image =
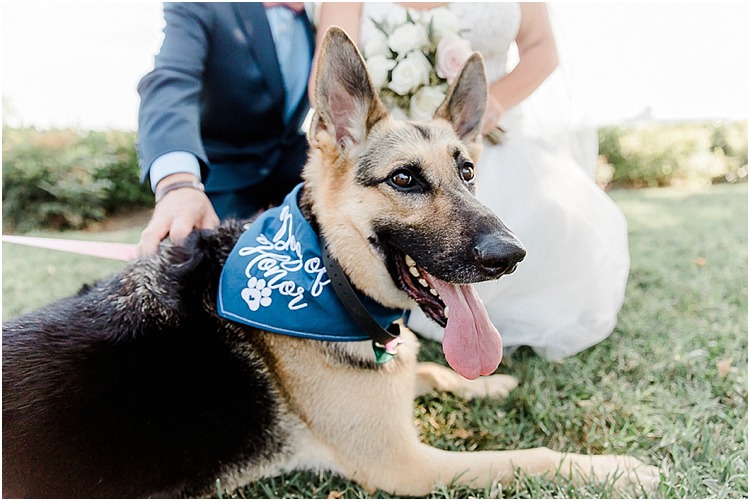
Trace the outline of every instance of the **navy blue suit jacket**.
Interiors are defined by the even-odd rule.
[[[164,3],[165,38],[152,71],[143,77],[138,86],[141,102],[139,116],[138,146],[142,179],[147,180],[150,166],[159,155],[174,151],[189,151],[199,159],[204,183],[208,192],[235,190],[256,184],[278,168],[301,168],[306,159],[306,139],[298,129],[309,108],[305,93],[289,124],[284,123],[283,113],[286,96],[272,35],[263,3]],[[310,58],[315,44],[311,25],[307,17]]]

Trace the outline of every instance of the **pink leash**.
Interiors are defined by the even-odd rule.
[[[117,243],[49,238],[2,235],[2,241],[5,242],[78,254],[115,260],[126,261],[131,261],[138,257],[137,248],[137,244]]]

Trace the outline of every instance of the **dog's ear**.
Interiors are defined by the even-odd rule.
[[[388,114],[380,99],[367,71],[365,63],[355,45],[349,37],[341,28],[333,26],[326,33],[321,46],[316,77],[316,114],[312,122],[309,137],[314,140],[318,131],[325,130],[334,138],[339,148],[343,150],[364,140],[371,128]]]
[[[488,87],[483,60],[479,52],[474,52],[466,62],[454,84],[448,91],[445,99],[436,112],[434,117],[444,119],[451,123],[459,137],[467,143],[473,142],[479,138],[483,124],[484,115],[487,103],[487,97]]]

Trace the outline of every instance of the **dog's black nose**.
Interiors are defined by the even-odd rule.
[[[485,234],[478,237],[474,249],[475,258],[477,262],[485,272],[493,276],[498,276],[511,273],[515,270],[517,264],[524,259],[526,252],[524,247],[515,237],[511,236],[492,234]]]

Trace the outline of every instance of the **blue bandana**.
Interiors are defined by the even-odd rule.
[[[362,341],[371,339],[359,327],[339,299],[331,285],[322,262],[318,236],[300,211],[297,201],[301,183],[285,199],[282,205],[262,213],[242,235],[228,257],[220,278],[218,297],[218,313],[225,319],[280,334],[327,341]],[[384,328],[403,315],[403,311],[387,308],[360,294],[360,299],[372,317]]]

